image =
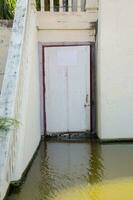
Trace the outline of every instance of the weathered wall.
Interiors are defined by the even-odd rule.
[[[132,24],[133,14],[132,10],[133,6],[133,0],[114,0],[108,1],[104,0],[100,0],[99,5],[99,21],[98,25],[99,30],[98,37],[98,69],[97,74],[98,82],[97,80],[98,92],[98,134],[101,139],[133,138],[133,43],[133,28]]]
[[[18,145],[17,153],[16,166],[15,172],[13,176],[13,181],[15,180],[19,180],[21,177],[28,164],[35,152],[39,144],[41,136],[40,125],[40,95],[39,76],[38,43],[37,39],[36,18],[36,14],[33,8],[29,7],[29,9],[26,22],[26,29],[24,41],[23,54],[23,60],[22,62],[25,69],[25,74],[23,78],[22,76],[22,80],[24,77],[23,88],[23,96],[20,98],[23,98],[22,106],[20,111],[20,122],[22,125],[18,131],[19,138]]]
[[[94,42],[95,40],[95,33],[94,28],[92,24],[94,22],[97,20],[97,11],[95,8],[93,11],[89,12],[74,12],[68,13],[70,12],[60,13],[47,13],[39,12],[38,11],[37,16],[38,38],[39,42],[86,42],[91,41],[89,42]]]
[[[38,53],[38,46],[36,24],[36,14],[32,0],[18,0],[14,23],[13,25],[11,41],[9,49],[5,73],[3,83],[0,99],[0,116],[7,117],[11,117],[17,119],[19,122],[19,127],[10,130],[4,133],[0,131],[0,200],[2,200],[11,181],[17,181],[21,178],[22,174],[28,165],[32,158],[39,144],[41,136],[40,129],[40,103],[39,80]]]
[[[87,41],[91,42],[94,42],[95,38],[95,34],[94,31],[84,30],[58,30],[60,31],[56,30],[40,30],[38,33],[38,38],[39,42],[57,42],[55,43],[62,42],[89,42]]]
[[[11,33],[12,22],[11,21],[1,20],[0,21],[0,92],[1,90],[2,84],[5,68],[6,62],[8,51],[9,44]]]

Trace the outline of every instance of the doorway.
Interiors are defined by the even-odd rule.
[[[92,112],[91,103],[91,92],[92,94],[91,87],[91,65],[92,61],[91,56],[91,45],[87,45],[66,45],[65,46],[59,45],[45,45],[43,48],[43,80],[44,86],[43,90],[44,98],[43,97],[44,105],[44,125],[46,135],[51,135],[59,133],[82,132],[91,131],[91,127],[92,123],[91,119],[93,115],[92,116],[91,110]]]

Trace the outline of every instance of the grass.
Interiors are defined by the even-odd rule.
[[[5,131],[9,130],[9,129],[18,127],[19,123],[16,119],[14,119],[6,117],[0,117],[0,130]]]

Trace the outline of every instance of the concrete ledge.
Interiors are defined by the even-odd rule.
[[[98,15],[97,11],[93,11],[93,12],[73,12],[59,13],[53,12],[55,13],[48,12],[44,13],[40,12],[37,12],[37,28],[40,30],[90,30],[94,28],[93,23],[97,21],[97,17]]]

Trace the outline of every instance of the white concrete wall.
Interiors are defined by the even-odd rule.
[[[38,33],[38,38],[39,42],[46,42],[44,43],[51,42],[55,43],[64,42],[94,42],[95,38],[95,33],[92,29],[92,31],[86,30],[39,30]]]
[[[90,23],[98,21],[97,20],[97,10],[95,9],[89,12],[63,12],[56,13],[58,12],[47,12],[49,13],[42,12],[38,12],[37,15],[38,38],[39,42],[55,42],[53,43],[60,42],[94,42],[95,40],[95,31],[93,25]]]
[[[39,144],[41,135],[40,126],[40,95],[39,76],[38,43],[37,38],[36,19],[36,15],[33,9],[30,8],[28,14],[27,19],[26,32],[24,40],[23,59],[23,67],[25,67],[26,73],[25,71],[23,90],[23,94],[22,98],[23,98],[22,106],[20,112],[20,122],[22,126],[20,124],[20,128],[18,134],[19,135],[18,148],[16,164],[16,168],[15,172],[13,176],[13,180],[18,180],[21,178],[22,174],[26,168],[35,152]]]
[[[40,102],[39,77],[38,54],[38,43],[37,39],[36,18],[36,14],[32,0],[17,0],[17,8],[13,27],[11,40],[6,66],[2,89],[0,99],[0,116],[7,117],[11,117],[17,119],[19,122],[19,127],[11,130],[4,133],[0,131],[0,200],[2,200],[11,181],[18,181],[31,160],[39,144],[41,138],[40,123]]]
[[[98,27],[99,25],[98,38],[98,65],[97,69],[98,103],[98,134],[101,139],[120,139],[133,138],[133,24],[132,26],[133,12],[132,10],[133,6],[133,0],[109,0],[111,1],[104,0],[100,0],[99,5],[99,19]]]
[[[0,20],[0,91],[1,91],[3,79],[5,68],[6,62],[8,51],[9,44],[11,35],[11,28],[12,22],[9,21],[9,22],[6,20]]]

